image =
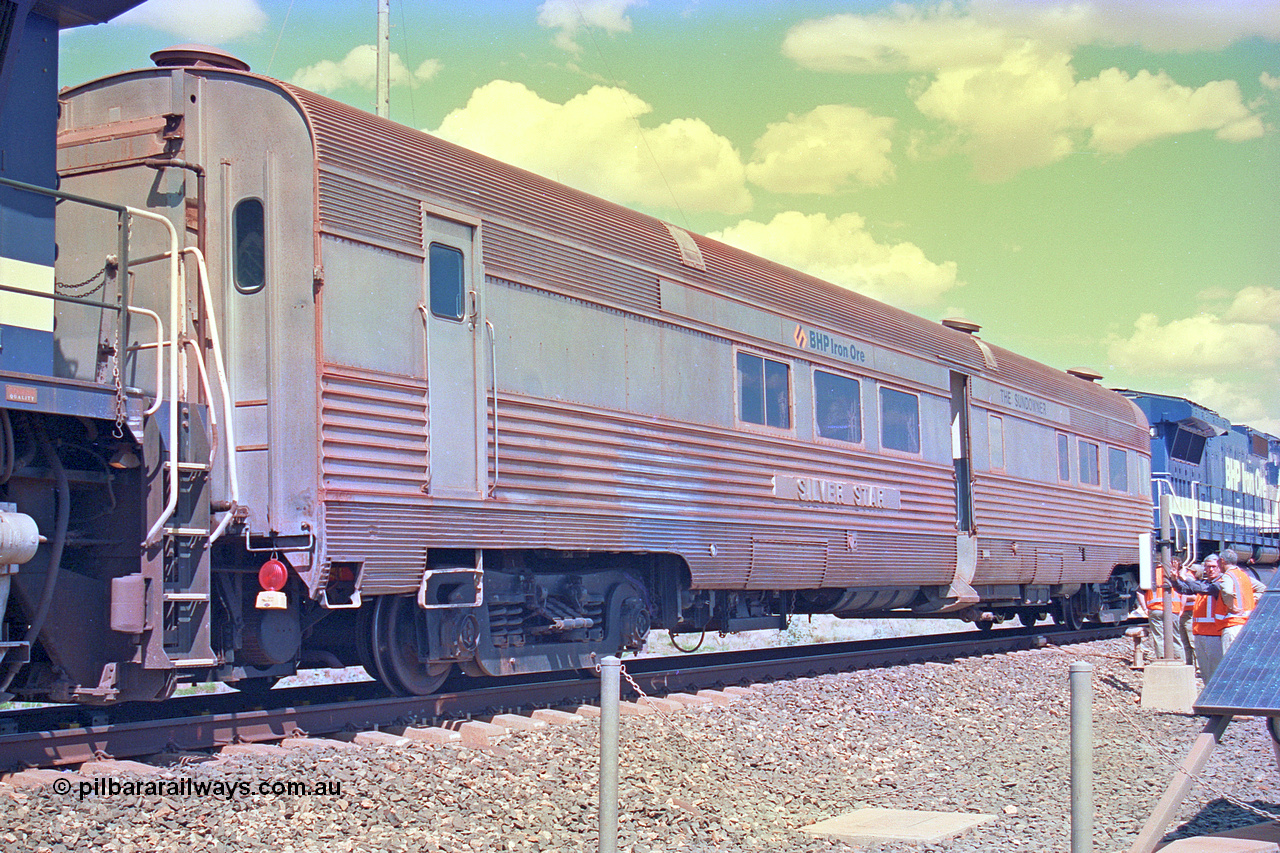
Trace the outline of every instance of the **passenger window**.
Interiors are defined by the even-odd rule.
[[[820,437],[853,443],[861,443],[863,439],[861,419],[860,384],[858,380],[821,371],[814,370],[814,400],[817,431]]]
[[[239,292],[248,294],[260,291],[265,286],[265,224],[263,202],[255,198],[247,198],[237,204],[233,212],[234,252],[234,283]]]
[[[1069,482],[1071,478],[1071,471],[1069,453],[1069,437],[1063,434],[1058,434],[1058,475],[1061,482]]]
[[[1122,449],[1109,448],[1109,478],[1110,488],[1117,491],[1128,491],[1127,453]]]
[[[1079,442],[1079,460],[1080,480],[1082,484],[1100,485],[1099,462],[1099,448],[1097,444],[1085,441],[1082,438]]]
[[[739,392],[739,417],[741,421],[783,429],[790,429],[790,404],[789,365],[739,351],[737,358]]]
[[[437,243],[431,243],[429,249],[429,287],[430,309],[433,315],[449,320],[461,320],[464,315],[465,280],[464,271],[464,257],[463,252],[455,248]]]
[[[990,468],[1001,469],[1005,468],[1004,447],[1004,434],[1002,417],[989,415],[989,450]]]
[[[889,388],[880,388],[881,414],[881,442],[883,448],[912,453],[920,453],[920,428],[919,401],[916,395]]]

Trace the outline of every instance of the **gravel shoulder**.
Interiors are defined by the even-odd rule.
[[[704,706],[668,715],[622,718],[620,849],[632,853],[711,853],[715,851],[944,851],[980,853],[1005,850],[1062,851],[1069,850],[1069,664],[1080,659],[1094,664],[1095,850],[1123,850],[1136,835],[1204,724],[1202,718],[1141,710],[1137,703],[1143,681],[1127,664],[1127,641],[1120,639],[1090,645],[756,685],[757,694],[727,706]],[[8,851],[266,850],[595,851],[599,742],[594,721],[535,732],[514,732],[494,748],[430,747],[295,751],[284,757],[252,756],[172,768],[155,777],[112,776],[123,791],[0,790],[0,847]],[[1172,837],[1204,834],[1264,820],[1235,802],[1280,814],[1280,778],[1262,720],[1235,721],[1170,829]],[[940,845],[885,844],[866,848],[805,836],[802,827],[861,807],[990,813],[996,820]],[[323,783],[329,793],[288,793],[285,785]]]

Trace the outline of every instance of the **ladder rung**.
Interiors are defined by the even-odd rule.
[[[179,462],[177,466],[179,470],[188,471],[209,471],[210,467],[207,463],[193,462]]]
[[[210,531],[203,528],[164,528],[165,535],[174,536],[210,536]]]
[[[164,596],[165,601],[189,601],[196,602],[209,601],[209,593],[165,593]]]
[[[190,668],[216,666],[219,662],[216,658],[212,659],[170,659],[175,668]]]

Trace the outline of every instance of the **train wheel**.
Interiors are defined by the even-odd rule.
[[[274,676],[262,676],[241,679],[232,685],[247,698],[258,700],[265,699],[268,693],[280,679]]]
[[[374,599],[360,608],[357,615],[357,625],[355,641],[358,660],[360,664],[369,676],[376,680],[381,680],[373,655],[374,636],[373,621],[374,614],[377,603],[380,599]]]
[[[1018,616],[1020,623],[1024,626],[1030,628],[1035,626],[1038,622],[1046,617],[1046,612],[1042,611],[1019,611]]]
[[[1074,596],[1059,599],[1054,603],[1053,616],[1055,624],[1063,626],[1071,630],[1079,630],[1082,625],[1082,620],[1075,603]]]
[[[437,691],[447,678],[452,668],[452,663],[425,663],[419,659],[416,622],[418,609],[414,596],[381,596],[375,606],[373,621],[373,659],[381,681],[394,691],[407,695],[426,695]]]

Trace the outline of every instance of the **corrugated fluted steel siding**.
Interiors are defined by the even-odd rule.
[[[567,511],[545,512],[536,507],[503,506],[500,501],[484,505],[369,497],[363,500],[332,500],[326,504],[326,550],[331,560],[365,560],[366,591],[408,591],[415,590],[426,548],[541,548],[571,550],[587,549],[680,554],[689,562],[695,587],[740,589],[747,588],[887,587],[950,583],[956,561],[955,536],[939,535],[902,536],[891,531],[859,532],[856,553],[847,550],[847,529],[816,526],[802,530],[689,518],[600,514]],[[749,577],[755,541],[765,542],[783,575]],[[817,557],[820,542],[825,543],[828,565],[824,576],[814,571],[819,559],[801,560],[806,553]],[[708,544],[716,544],[716,555],[711,555]]]
[[[1145,424],[1138,423],[1135,407],[1124,398],[1093,383],[1066,374],[1022,356],[991,345],[998,364],[997,370],[987,372],[985,378],[1022,388],[1035,395],[1071,406],[1070,423],[1062,426],[1144,453],[1149,450],[1149,436]]]
[[[410,196],[398,193],[322,169],[319,175],[319,208],[322,228],[346,235],[362,236],[382,245],[388,243],[411,254],[422,255],[421,216],[419,202]]]
[[[818,578],[827,586],[891,582],[898,557],[910,554],[911,578],[923,583],[948,582],[955,567],[954,496],[949,468],[869,455],[855,456],[765,435],[719,430],[506,395],[500,407],[502,470],[497,494],[503,501],[550,508],[611,507],[631,517],[684,518],[751,529],[763,541],[789,544],[804,554],[819,541],[808,531],[828,529],[826,569],[795,567],[796,580]],[[810,476],[896,488],[902,493],[900,510],[862,509],[780,499],[774,495],[774,475]],[[697,581],[743,584],[751,565],[751,540],[746,538],[744,552],[729,556],[719,542],[700,542],[693,555],[717,545],[717,558],[703,563],[690,557]],[[858,530],[856,550],[849,551],[848,532]],[[869,530],[884,536],[882,547],[867,536]],[[765,535],[766,526],[790,532]],[[715,574],[699,578],[701,570]]]
[[[420,495],[429,470],[425,381],[329,364],[325,366],[321,379],[321,441],[323,485],[326,495],[359,494]]]
[[[813,321],[838,331],[843,331],[867,341],[883,342],[908,352],[929,354],[974,371],[982,371],[984,363],[981,353],[971,336],[945,328],[924,319],[815,278],[704,238],[698,238],[710,278],[726,290],[740,293],[754,300],[779,309],[783,315]]]
[[[631,307],[655,313],[659,308],[659,286],[657,278],[638,269],[570,246],[546,240],[538,240],[502,225],[486,224],[484,233],[485,269],[492,275],[503,270],[521,280],[556,286],[557,290],[580,295],[605,304]]]
[[[1146,527],[1150,509],[1142,498],[1028,482],[987,474],[976,477],[974,495],[981,545],[990,555],[980,558],[974,583],[1050,583],[1106,580],[1116,564],[1136,561],[1138,536]],[[1062,555],[1062,563],[1057,562],[1054,555]]]
[[[531,231],[521,239],[535,243],[537,232],[600,248],[603,254],[618,256],[648,272],[708,282],[712,289],[747,298],[792,317],[854,334],[870,342],[882,342],[911,351],[923,351],[979,371],[983,366],[982,355],[970,337],[717,242],[694,235],[707,264],[706,274],[683,266],[674,240],[660,221],[606,201],[306,91],[285,85],[306,111],[315,136],[321,172],[332,167],[404,190],[405,196],[440,199],[484,214],[486,220],[519,222]],[[321,185],[321,206],[332,211],[343,202],[325,197],[336,184]]]

